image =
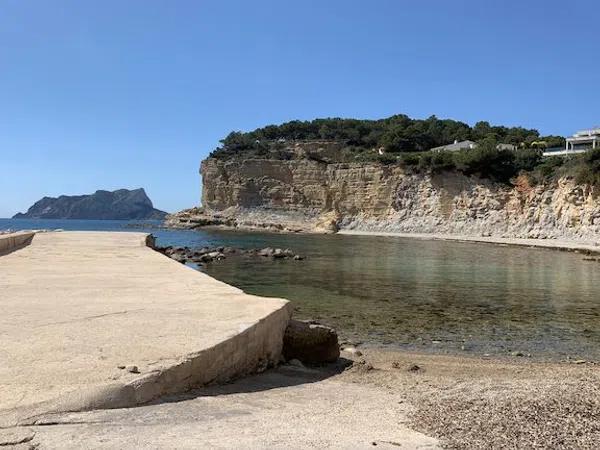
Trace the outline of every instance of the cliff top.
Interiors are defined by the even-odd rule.
[[[453,171],[506,183],[515,182],[517,175],[527,175],[529,184],[536,184],[556,181],[562,177],[573,177],[577,183],[600,186],[600,149],[569,157],[542,157],[542,147],[564,146],[565,138],[558,136],[541,136],[537,130],[520,127],[495,126],[483,121],[478,122],[472,127],[464,122],[432,116],[426,119],[412,119],[405,115],[396,115],[385,119],[371,120],[332,118],[287,122],[280,125],[271,125],[248,132],[233,132],[221,141],[222,145],[211,152],[210,157],[219,160],[273,159],[278,160],[311,160],[323,163],[371,162],[400,165],[412,172],[437,173]],[[476,147],[458,151],[432,151],[431,149],[456,141],[470,140],[476,143]],[[510,148],[498,144],[510,144]]]
[[[477,142],[487,140],[529,148],[536,142],[542,140],[549,146],[564,145],[564,138],[557,136],[542,137],[537,130],[520,127],[495,126],[483,121],[478,122],[472,127],[466,123],[450,119],[440,119],[435,116],[424,119],[412,119],[405,115],[396,115],[383,119],[373,120],[334,118],[317,119],[310,121],[292,121],[277,125],[270,125],[247,132],[234,131],[222,140],[221,145],[211,153],[211,158],[226,159],[238,157],[250,158],[278,157],[282,159],[293,159],[299,155],[289,150],[299,143],[308,144],[337,145],[337,161],[343,161],[367,158],[379,149],[388,154],[422,152],[457,141],[471,140]]]

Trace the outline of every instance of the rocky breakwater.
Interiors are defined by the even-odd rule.
[[[293,252],[289,249],[273,248],[269,247],[260,249],[256,248],[248,249],[221,246],[215,247],[208,247],[196,248],[167,246],[169,247],[156,247],[156,250],[181,263],[192,263],[198,265],[223,260],[229,257],[264,258],[301,261],[304,257]]]
[[[202,200],[203,207],[180,212],[167,218],[167,225],[188,228],[210,225],[217,225],[238,228],[296,232],[335,232],[340,229],[378,232],[431,233],[512,238],[543,238],[595,241],[600,232],[600,204],[595,187],[576,184],[573,179],[566,177],[544,184],[532,185],[526,177],[518,177],[511,185],[452,171],[437,173],[416,173],[399,165],[373,162],[331,162],[326,156],[326,145],[320,158],[317,150],[302,156],[297,143],[295,150],[284,158],[248,159],[238,158],[207,158],[201,165],[203,187]]]

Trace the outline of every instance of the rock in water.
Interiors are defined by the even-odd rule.
[[[154,208],[144,189],[140,188],[134,190],[120,189],[112,192],[103,190],[99,190],[92,194],[88,195],[49,197],[44,197],[29,208],[26,213],[18,213],[12,218],[49,219],[99,219],[124,220],[163,219],[167,213]]]
[[[340,354],[337,334],[334,329],[323,325],[308,321],[291,320],[284,334],[283,351],[283,355],[286,360],[297,359],[304,363],[310,364],[332,362],[338,359]]]

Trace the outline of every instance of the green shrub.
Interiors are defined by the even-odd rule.
[[[403,166],[412,168],[414,167],[418,167],[421,159],[421,153],[413,152],[409,152],[411,153],[402,153],[400,156],[400,161]]]
[[[402,114],[398,114],[384,119],[370,120],[335,118],[325,118],[308,121],[295,120],[278,125],[270,125],[247,132],[233,132],[221,140],[221,145],[211,153],[212,157],[224,159],[241,156],[248,158],[254,157],[257,143],[272,145],[287,145],[291,141],[322,140],[342,142],[349,146],[355,147],[366,153],[370,152],[374,148],[385,148],[387,152],[399,153],[427,151],[432,148],[450,143],[455,140],[466,140],[481,141],[487,139],[494,139],[502,143],[526,144],[542,140],[548,142],[560,142],[560,137],[542,137],[537,130],[518,127],[491,126],[488,122],[479,122],[473,127],[463,122],[447,119],[440,119],[435,116],[424,119],[414,119]]]
[[[454,158],[455,158],[454,153],[448,152],[432,152],[430,160],[430,171],[433,173],[439,173],[444,171],[448,171],[456,169],[456,164]]]
[[[600,149],[594,149],[580,155],[577,155],[566,162],[562,173],[573,177],[576,183],[581,184],[587,184],[593,186],[600,186]]]
[[[551,156],[542,159],[540,163],[531,170],[526,173],[529,179],[532,184],[543,184],[549,182],[556,176],[558,171],[563,165],[565,161],[563,157],[557,156]]]
[[[519,149],[515,151],[515,157],[514,161],[517,171],[531,171],[533,170],[544,161],[544,158],[539,150],[535,149]]]
[[[508,150],[498,150],[493,146],[485,145],[481,145],[473,149],[465,150],[453,153],[455,156],[454,161],[457,169],[467,175],[474,175],[485,178],[490,178],[497,181],[503,182],[507,182],[518,173],[515,163],[515,152]]]
[[[394,164],[398,162],[397,158],[396,156],[385,153],[381,155],[378,154],[376,160],[381,163],[387,165]]]

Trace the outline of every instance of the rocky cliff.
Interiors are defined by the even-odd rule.
[[[122,189],[111,192],[98,189],[94,194],[73,196],[45,197],[38,201],[24,213],[18,213],[12,218],[53,219],[111,219],[115,220],[132,219],[161,219],[165,217],[166,213],[155,208],[143,189],[143,188],[132,190]]]
[[[442,233],[481,236],[536,238],[554,238],[595,241],[600,231],[600,204],[592,187],[576,184],[566,177],[547,185],[531,186],[526,177],[519,177],[512,186],[453,172],[445,172],[435,175],[412,173],[397,165],[385,165],[377,163],[328,163],[322,160],[306,159],[220,159],[210,158],[202,162],[201,171],[203,182],[202,209],[188,210],[169,217],[170,225],[189,227],[210,224],[219,224],[237,227],[259,227],[289,231],[335,231],[339,229],[351,229],[367,231]]]

